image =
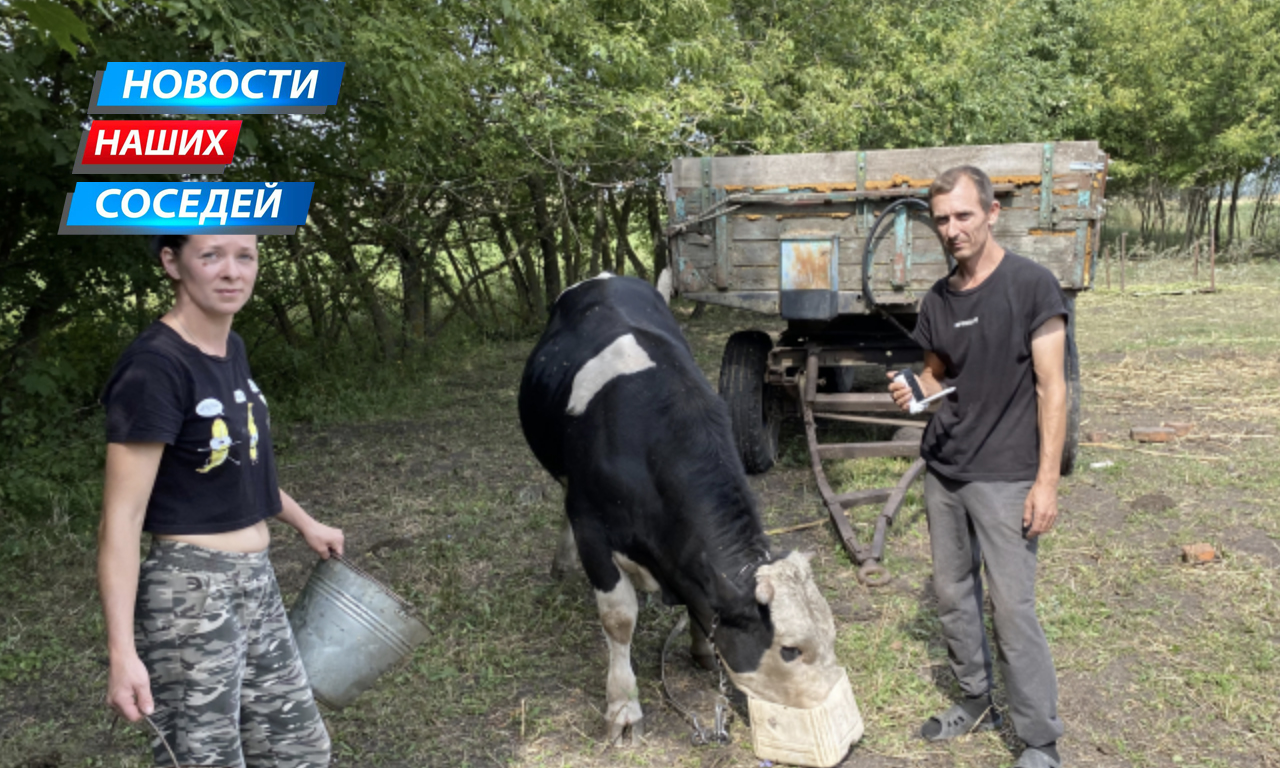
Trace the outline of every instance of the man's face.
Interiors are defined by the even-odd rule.
[[[968,177],[961,177],[951,192],[935,196],[930,203],[933,221],[948,250],[957,261],[963,263],[983,252],[991,239],[991,230],[998,217],[1000,205],[994,200],[989,209],[983,209],[976,186]]]

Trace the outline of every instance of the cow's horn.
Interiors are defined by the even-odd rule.
[[[770,603],[774,595],[774,589],[772,584],[768,577],[759,576],[755,592],[755,596],[758,602],[766,605]]]

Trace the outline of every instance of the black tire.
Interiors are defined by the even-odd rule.
[[[1065,477],[1072,474],[1078,453],[1080,424],[1080,370],[1078,352],[1074,340],[1073,328],[1069,328],[1066,338],[1066,350],[1064,364],[1064,370],[1066,382],[1067,418],[1065,441],[1061,461],[1061,475]]]
[[[775,401],[775,395],[765,381],[768,355],[774,344],[767,333],[752,330],[736,332],[727,340],[722,359],[719,382],[719,393],[729,406],[734,440],[746,471],[750,474],[760,474],[771,468],[776,461],[781,417]]]

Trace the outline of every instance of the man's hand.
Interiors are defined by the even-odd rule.
[[[887,372],[886,375],[891,381],[888,389],[896,405],[904,412],[909,410],[909,406],[912,399],[912,394],[909,386],[903,382],[893,381],[896,372]]]
[[[308,545],[319,554],[322,559],[329,559],[331,550],[340,556],[343,554],[344,536],[343,530],[313,521],[313,524],[300,531]]]
[[[1023,519],[1024,537],[1029,540],[1049,531],[1053,528],[1058,514],[1057,495],[1056,483],[1046,483],[1037,481],[1033,485],[1024,503],[1024,512]]]
[[[110,663],[106,704],[130,722],[136,722],[155,711],[150,688],[148,672],[139,657],[134,653],[117,661],[113,659]]]
[[[916,378],[924,397],[930,397],[942,391],[944,387],[943,383],[946,368],[942,360],[934,352],[926,350],[924,354],[924,364],[923,368]],[[906,384],[893,381],[898,371],[887,371],[886,376],[891,382],[888,389],[896,405],[903,411],[908,411],[912,397],[911,388]]]

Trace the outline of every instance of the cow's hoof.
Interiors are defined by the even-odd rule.
[[[610,743],[616,746],[629,746],[633,747],[640,746],[644,735],[644,723],[643,718],[627,725],[616,724],[610,725]]]
[[[716,662],[714,654],[710,653],[704,654],[692,653],[692,657],[695,663],[704,670],[713,671],[716,669]]]
[[[608,718],[608,727],[609,743],[616,745],[638,746],[644,735],[643,715],[638,701],[628,701],[615,708],[611,706]]]

